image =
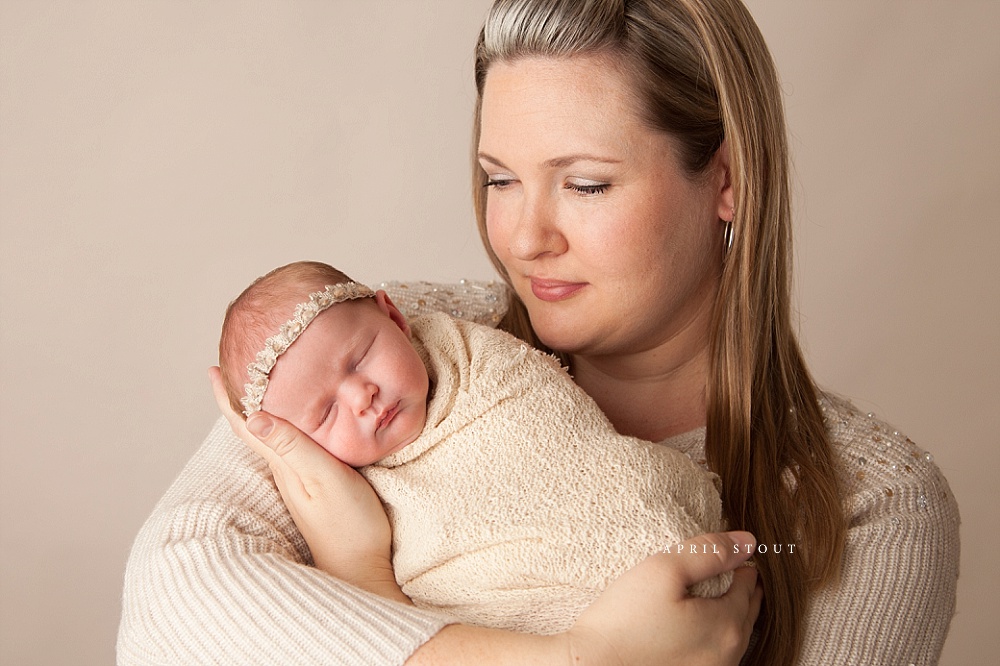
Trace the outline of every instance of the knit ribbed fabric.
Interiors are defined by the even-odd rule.
[[[226,420],[220,420],[140,532],[126,570],[123,611],[118,643],[118,664],[346,664],[399,663],[445,623],[439,616],[365,594],[309,566],[308,549],[284,507],[265,462],[233,436]]]

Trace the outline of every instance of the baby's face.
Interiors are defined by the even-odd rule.
[[[363,299],[336,304],[320,314],[278,360],[270,375],[261,409],[287,420],[311,437],[337,458],[354,467],[368,465],[410,444],[422,431],[426,417],[428,377],[425,367],[409,340],[409,329],[404,317],[380,290],[375,299]]]

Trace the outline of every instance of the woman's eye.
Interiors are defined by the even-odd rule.
[[[486,188],[503,189],[509,186],[515,180],[504,178],[489,178],[484,186]]]
[[[584,183],[568,182],[565,187],[569,189],[584,195],[592,195],[603,194],[610,187],[610,183]]]

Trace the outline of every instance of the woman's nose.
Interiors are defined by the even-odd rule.
[[[535,259],[547,254],[559,255],[567,250],[566,240],[559,228],[555,203],[545,196],[525,197],[520,211],[512,226],[508,242],[508,249],[513,257],[525,261]]]

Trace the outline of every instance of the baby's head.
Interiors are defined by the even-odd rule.
[[[410,329],[405,318],[383,291],[373,292],[325,263],[298,262],[276,269],[251,284],[227,309],[220,342],[219,357],[224,383],[233,409],[249,414],[261,409],[289,421],[342,461],[356,467],[370,464],[411,443],[424,428],[429,381],[426,369],[410,341]]]

